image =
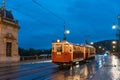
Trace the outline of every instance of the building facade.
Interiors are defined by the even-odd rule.
[[[11,11],[6,10],[5,7],[1,7],[0,10],[0,63],[16,62],[19,62],[20,58],[20,56],[18,54],[18,31],[20,27],[19,28],[18,22],[16,19],[15,21]]]

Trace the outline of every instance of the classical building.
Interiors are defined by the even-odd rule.
[[[19,27],[17,19],[16,21],[13,16],[11,11],[7,10],[6,10],[5,6],[5,2],[3,2],[3,5],[0,9],[0,63],[16,62],[17,62],[21,59],[20,58],[18,54],[18,31],[20,27]]]

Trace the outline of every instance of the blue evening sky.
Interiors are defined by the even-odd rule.
[[[64,21],[65,19],[66,25],[66,29],[68,29],[70,30],[70,34],[67,35],[67,39],[69,42],[76,43],[84,43],[85,37],[87,35],[89,35],[89,41],[93,41],[94,42],[103,40],[116,39],[115,33],[116,35],[116,30],[112,30],[111,26],[112,28],[113,23],[117,24],[117,17],[120,12],[120,0],[37,0],[35,1],[42,5],[40,6],[36,4],[31,0],[6,0],[6,7],[8,10],[12,10],[15,19],[19,20],[19,24],[21,28],[20,28],[18,36],[19,46],[20,47],[27,49],[31,48],[40,49],[47,49],[51,48],[51,42],[57,39],[63,40]],[[1,0],[0,0],[1,3],[3,1]]]

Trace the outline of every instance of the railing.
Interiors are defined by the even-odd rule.
[[[51,56],[21,56],[20,59],[20,61],[24,61],[35,60],[50,60],[51,58]]]

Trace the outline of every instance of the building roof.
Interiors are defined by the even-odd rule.
[[[14,18],[11,11],[9,11],[5,9],[5,10],[2,8],[0,8],[0,13],[1,17],[5,16],[5,18],[9,19],[14,20]]]

